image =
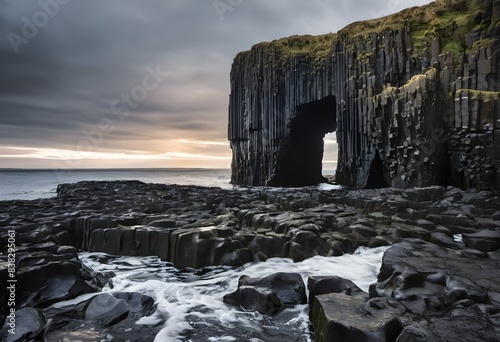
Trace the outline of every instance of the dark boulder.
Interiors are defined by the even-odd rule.
[[[155,312],[156,306],[152,297],[135,292],[120,292],[115,294],[102,293],[86,301],[72,305],[59,307],[55,306],[46,309],[47,316],[52,321],[48,326],[45,338],[48,341],[98,341],[112,337],[115,341],[138,341],[143,336],[155,336],[162,326],[135,324],[141,318],[149,316]]]
[[[130,309],[126,302],[111,295],[106,293],[98,295],[91,300],[85,312],[85,319],[100,322],[98,323],[105,327],[115,324],[128,316]]]
[[[42,338],[46,328],[47,320],[42,311],[34,308],[27,307],[17,310],[15,313],[15,319],[11,322],[8,316],[0,332],[0,338],[6,342],[17,342],[38,340]],[[11,332],[8,331],[12,328]]]
[[[88,320],[98,321],[101,325],[105,327],[113,325],[125,319],[132,321],[141,317],[151,315],[155,309],[154,301],[152,297],[133,292],[123,292],[112,295],[105,293],[97,295],[97,296],[90,300],[85,310],[85,319]]]
[[[119,300],[123,300],[128,307],[130,313],[129,316],[139,317],[148,316],[154,312],[156,308],[153,298],[149,296],[136,292],[122,292],[112,295]]]
[[[443,317],[434,317],[426,321],[421,321],[408,326],[401,333],[395,342],[445,342],[450,341],[459,342],[482,341],[499,341],[500,319],[500,308],[488,305],[476,305],[455,308]]]
[[[239,278],[238,288],[235,292],[225,295],[223,299],[225,303],[240,306],[244,309],[257,311],[263,314],[272,314],[290,305],[306,304],[306,299],[305,285],[300,274],[294,273],[276,273],[263,278],[251,278],[247,276],[243,276]]]
[[[395,341],[402,328],[397,318],[406,311],[403,305],[392,299],[386,298],[381,298],[373,299],[367,302],[367,299],[360,296],[351,296],[340,293],[329,293],[315,296],[311,312],[311,319],[315,329],[315,340],[318,342],[330,342],[328,341],[349,342],[359,341],[368,342]]]
[[[291,239],[290,248],[290,257],[296,262],[302,261],[308,258],[318,255],[324,256],[328,255],[330,248],[326,242],[316,234],[310,231],[300,231]]]
[[[19,286],[19,301],[26,305],[38,307],[46,307],[59,301],[71,299],[83,294],[96,291],[97,287],[90,285],[92,279],[86,277],[82,271],[84,268],[83,264],[78,260],[68,261],[43,263],[39,265],[20,268],[17,272],[17,278]]]
[[[289,245],[290,237],[280,234],[273,233],[269,233],[265,235],[257,235],[252,241],[249,245],[249,249],[256,255],[261,255],[260,260],[275,257],[287,257],[289,254],[290,243]]]
[[[467,247],[476,249],[484,252],[497,251],[500,247],[500,232],[492,230],[485,229],[474,233],[470,233],[464,234],[464,243]]]
[[[500,270],[494,254],[488,255],[472,249],[448,249],[419,240],[408,240],[391,247],[385,252],[377,283],[372,285],[370,289],[370,296],[383,296],[396,299],[402,303],[411,311],[417,314],[443,314],[454,302],[464,299],[468,299],[478,303],[488,303],[488,292],[494,298],[496,293],[500,292],[500,286],[497,281],[500,277]]]
[[[271,315],[277,312],[281,309],[283,304],[274,291],[268,288],[247,286],[241,286],[238,290],[238,294],[239,298],[237,299],[238,303],[234,302],[234,304],[238,304],[242,308],[246,310],[252,311],[256,311],[262,314]],[[224,302],[225,301],[232,304],[231,300],[224,298]]]
[[[340,293],[352,296],[356,296],[357,295],[366,297],[368,294],[363,291],[355,284],[350,280],[335,276],[312,276],[308,278],[309,299],[309,303],[311,306],[314,302],[314,297],[318,295],[332,293]]]

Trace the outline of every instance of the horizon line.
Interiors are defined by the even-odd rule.
[[[0,172],[3,171],[46,171],[65,172],[82,171],[86,171],[115,170],[208,170],[231,170],[230,168],[210,167],[110,167],[112,168],[106,167],[101,168],[98,167],[94,168],[81,168],[65,169],[43,168],[0,168]]]

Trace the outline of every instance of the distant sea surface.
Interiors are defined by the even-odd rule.
[[[26,170],[0,169],[0,200],[29,200],[52,197],[57,195],[56,191],[58,184],[67,183],[75,183],[81,181],[104,181],[127,180],[138,180],[147,183],[153,183],[217,187],[231,190],[234,186],[230,184],[231,170],[227,169],[92,169],[65,171],[43,170]],[[339,187],[331,185],[323,184],[319,187],[325,189]],[[325,170],[324,174],[334,174],[334,171]]]
[[[46,170],[0,170],[0,200],[11,200],[15,199],[30,200],[40,198],[45,198],[56,196],[57,185],[64,183],[75,183],[81,181],[102,181],[125,180],[138,180],[147,183],[153,183],[187,185],[218,187],[228,189],[234,187],[230,182],[231,170],[227,169],[86,169],[84,170],[62,171]]]

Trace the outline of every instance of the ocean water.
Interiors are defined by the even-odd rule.
[[[11,200],[15,199],[30,200],[40,198],[48,198],[56,195],[57,184],[65,183],[75,183],[81,181],[138,180],[147,183],[153,183],[206,186],[217,187],[228,189],[234,187],[230,183],[231,170],[227,169],[88,169],[86,170],[63,171],[43,170],[16,170],[0,171],[0,200]]]
[[[81,253],[80,257],[82,261],[96,271],[113,271],[116,275],[113,279],[113,286],[104,288],[103,292],[111,293],[122,292],[138,292],[151,296],[158,305],[156,311],[150,316],[141,318],[135,325],[161,326],[161,331],[155,336],[144,336],[144,340],[159,342],[164,341],[172,342],[183,341],[195,342],[216,341],[247,341],[262,342],[287,341],[308,342],[313,341],[308,314],[308,305],[299,305],[272,316],[242,310],[224,303],[223,296],[236,290],[239,277],[243,275],[259,278],[278,272],[292,272],[301,274],[306,285],[308,276],[316,275],[320,276],[333,275],[349,279],[362,289],[368,291],[369,285],[375,281],[380,267],[383,253],[388,247],[370,249],[362,247],[352,254],[335,257],[323,257],[317,256],[295,264],[291,259],[272,258],[264,262],[250,263],[238,268],[224,267],[212,267],[202,270],[179,270],[155,257],[121,257],[98,253]],[[90,298],[96,294],[88,294],[69,301],[57,303],[55,307],[63,308]]]
[[[88,169],[84,170],[61,171],[47,170],[0,170],[0,200],[31,200],[41,198],[46,198],[56,196],[57,185],[64,183],[74,183],[82,181],[138,180],[147,183],[153,183],[187,185],[215,187],[226,189],[231,189],[235,187],[230,183],[231,170],[227,169]],[[335,186],[325,184],[321,184],[318,188],[323,189],[337,188]],[[334,173],[333,171],[327,174]]]

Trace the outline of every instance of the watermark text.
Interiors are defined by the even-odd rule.
[[[24,15],[21,19],[22,25],[19,33],[10,32],[6,35],[16,55],[20,50],[20,46],[28,44],[30,40],[36,37],[43,28],[47,26],[51,18],[53,18],[59,14],[61,6],[67,4],[72,0],[39,0],[38,2],[40,9],[29,18]]]
[[[226,12],[233,12],[236,8],[242,4],[243,0],[214,0],[212,4],[218,16],[221,21],[224,21],[224,16]]]
[[[122,94],[111,102],[110,106],[112,117],[106,117],[101,119],[94,129],[83,129],[81,132],[83,138],[74,147],[68,147],[68,151],[62,161],[56,161],[52,163],[52,169],[56,172],[59,182],[63,180],[62,174],[58,171],[70,171],[81,166],[82,161],[87,154],[93,152],[101,146],[106,136],[112,133],[116,130],[116,124],[117,120],[123,121],[130,115],[131,111],[138,108],[140,103],[146,100],[150,93],[155,90],[163,83],[165,78],[168,77],[169,73],[161,70],[161,64],[154,67],[146,66],[146,73],[139,84],[133,87],[129,93]]]
[[[16,333],[16,285],[17,281],[16,276],[16,266],[15,262],[16,254],[16,235],[14,231],[8,231],[8,238],[7,251],[8,257],[7,261],[8,271],[8,278],[6,282],[8,314],[5,323],[8,328],[8,333],[15,335]]]

